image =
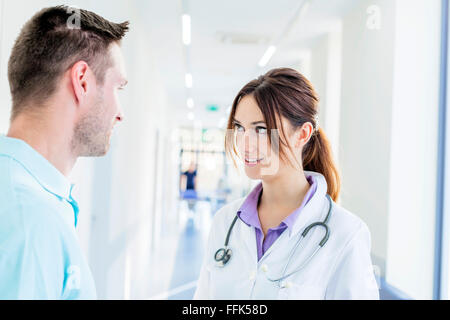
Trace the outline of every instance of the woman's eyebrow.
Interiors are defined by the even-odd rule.
[[[264,124],[265,124],[265,121],[255,121],[257,122],[252,122],[251,125]],[[240,124],[242,123],[237,120],[237,119],[233,119],[234,122],[238,124]]]
[[[252,122],[252,125],[263,124],[265,124],[265,121],[255,121],[257,122]]]

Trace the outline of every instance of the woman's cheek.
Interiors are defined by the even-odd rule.
[[[250,148],[250,143],[248,136],[247,138],[242,134],[238,134],[236,142],[237,147],[239,152],[241,156],[244,156],[246,152],[248,152]]]

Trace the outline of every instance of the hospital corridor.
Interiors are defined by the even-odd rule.
[[[19,190],[23,190],[24,176],[39,167],[51,171],[42,157],[24,156],[22,152],[39,152],[11,140],[22,133],[34,143],[42,130],[48,130],[51,141],[63,141],[72,122],[66,119],[86,119],[78,114],[95,86],[104,84],[82,59],[54,83],[59,90],[50,110],[59,110],[54,117],[26,106],[19,110],[17,99],[29,91],[13,85],[27,86],[35,79],[27,74],[15,81],[25,64],[14,54],[42,54],[54,73],[63,51],[44,52],[52,47],[45,45],[19,50],[32,41],[16,41],[21,33],[30,31],[24,25],[41,9],[63,5],[75,28],[112,28],[95,36],[108,40],[118,37],[112,61],[123,59],[119,74],[126,79],[110,97],[107,92],[111,73],[105,72],[105,86],[98,95],[118,108],[105,153],[94,148],[70,150],[81,150],[66,176],[71,185],[63,210],[75,211],[76,238],[92,277],[98,300],[149,300],[236,299],[330,299],[449,300],[450,292],[450,145],[449,0],[127,0],[74,0],[69,3],[53,0],[0,0],[0,301],[4,296],[1,273],[13,264],[6,255],[12,252],[7,235],[12,232],[5,215],[16,200],[5,191],[20,169]],[[116,24],[77,25],[89,12]],[[74,127],[74,136],[83,130],[99,131],[107,125],[96,120]],[[37,178],[32,187],[64,200],[52,187],[53,177],[47,185]],[[276,170],[266,175],[260,173],[266,159],[279,159]],[[51,83],[37,77],[37,93],[45,91]],[[80,71],[96,80],[94,86],[82,83]],[[59,19],[46,21],[44,14],[36,25],[48,28]],[[274,199],[289,199],[295,193],[303,196],[292,203]],[[294,171],[295,162],[301,158],[303,171]],[[94,43],[82,53],[103,49]],[[44,212],[44,201],[30,206]],[[12,167],[22,154],[25,165]],[[87,134],[78,134],[81,142],[89,140]],[[34,159],[41,164],[25,168]],[[102,108],[96,115],[110,115]],[[34,115],[37,126],[28,125]],[[46,64],[32,61],[38,69]],[[34,189],[27,201],[38,194]],[[47,129],[52,120],[55,130]]]

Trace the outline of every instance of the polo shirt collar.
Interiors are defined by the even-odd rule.
[[[15,160],[23,166],[36,180],[44,189],[58,197],[75,203],[71,196],[73,186],[65,176],[59,171],[45,158],[25,142],[21,140],[0,135],[0,155],[5,155]]]

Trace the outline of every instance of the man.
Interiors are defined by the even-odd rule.
[[[127,83],[120,43],[128,29],[128,22],[118,24],[110,22],[94,13],[64,6],[43,9],[25,24],[13,48],[8,67],[8,75],[12,98],[12,112],[10,128],[7,136],[0,136],[0,299],[96,299],[96,294],[93,279],[77,239],[75,229],[78,218],[78,206],[72,195],[72,187],[67,178],[78,157],[97,157],[107,154],[112,129],[116,123],[123,120],[117,94]]]

